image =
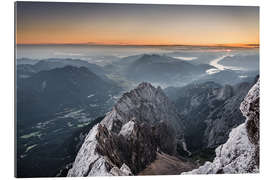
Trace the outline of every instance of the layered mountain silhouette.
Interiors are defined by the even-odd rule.
[[[94,73],[100,77],[105,80],[107,80],[104,70],[99,66],[95,64],[89,63],[86,61],[78,59],[72,59],[54,58],[38,60],[35,60],[22,58],[17,60],[17,69],[22,69],[22,68],[27,66],[28,68],[29,69],[24,69],[24,71],[17,71],[18,75],[23,74],[23,75],[28,73],[28,70],[36,72],[45,71],[51,70],[57,68],[62,68],[66,66],[81,67],[85,67],[89,69],[90,71]]]
[[[241,55],[236,55],[232,57],[229,57],[229,56],[223,59],[220,63],[221,64],[227,66],[232,66],[248,70],[255,70],[259,69],[259,56],[258,54],[256,55],[245,55],[247,56]]]
[[[45,114],[49,114],[59,112],[65,108],[78,107],[91,108],[90,104],[105,103],[109,99],[111,95],[115,94],[121,90],[120,88],[112,83],[108,83],[103,80],[98,76],[90,71],[89,68],[81,67],[66,66],[62,68],[56,68],[51,70],[39,72],[27,79],[23,79],[21,83],[18,83],[17,90],[17,106],[18,116],[22,119],[30,119],[28,115],[35,114],[40,115]],[[25,120],[23,124],[27,124]]]
[[[74,176],[119,175],[141,175],[178,174],[189,171],[196,173],[258,172],[258,153],[258,122],[246,121],[247,131],[241,127],[239,131],[234,129],[239,125],[245,122],[245,117],[249,116],[248,112],[254,113],[252,109],[242,110],[244,117],[239,108],[249,90],[254,84],[255,71],[242,72],[227,70],[212,74],[206,74],[207,70],[214,67],[208,65],[190,62],[162,55],[152,55],[144,54],[127,57],[117,60],[112,64],[101,67],[84,61],[72,59],[49,59],[36,61],[29,59],[22,59],[17,65],[17,100],[18,154],[17,161],[19,177]],[[244,169],[237,171],[232,171],[232,167],[242,166],[248,162],[253,165],[247,165]],[[242,157],[251,154],[256,155],[244,162]],[[213,161],[213,163],[207,163],[198,170],[190,171],[202,165],[206,161]],[[228,147],[233,144],[240,153],[230,153],[235,150]],[[217,163],[225,159],[231,167],[227,169],[227,164]],[[156,85],[164,87],[175,85],[181,87],[170,87],[163,90]],[[125,90],[134,88],[124,93],[124,89],[118,86],[124,84]],[[244,152],[246,146],[249,152]],[[233,157],[241,159],[234,161]],[[248,138],[251,143],[246,144]],[[112,81],[108,77],[118,82]],[[255,139],[249,134],[253,134]]]
[[[205,70],[212,68],[212,66],[204,64],[196,65],[189,63],[185,61],[166,56],[157,55],[155,54],[151,55],[145,54],[131,63],[126,70],[126,74],[128,78],[134,80],[138,81],[142,81],[146,80],[153,83],[162,83],[166,82],[168,84],[172,84],[177,82],[176,80],[183,83],[198,78],[199,75],[205,74]]]
[[[55,176],[59,171],[59,169],[67,163],[74,160],[72,154],[67,152],[69,148],[69,144],[75,144],[72,134],[95,121],[96,117],[103,116],[113,104],[117,95],[123,90],[112,82],[105,81],[85,67],[66,66],[61,68],[56,68],[45,71],[36,72],[25,78],[17,79],[17,145],[17,175],[20,177],[40,177]]]

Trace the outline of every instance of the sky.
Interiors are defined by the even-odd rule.
[[[180,5],[112,4],[85,3],[29,2],[16,2],[16,44],[23,44],[104,44],[129,45],[205,45],[228,44],[259,44],[259,7],[245,6],[202,6]]]

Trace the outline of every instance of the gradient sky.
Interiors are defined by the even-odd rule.
[[[109,44],[153,45],[189,44],[194,45],[225,44],[259,44],[259,7],[208,6],[164,5],[113,4],[73,3],[17,2],[17,29],[16,36],[17,44],[45,44],[86,43]]]

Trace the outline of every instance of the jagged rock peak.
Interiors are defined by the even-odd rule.
[[[143,82],[134,89],[129,92],[123,94],[116,104],[113,106],[112,111],[108,113],[102,122],[108,129],[116,133],[119,133],[122,126],[131,120],[135,120],[138,122],[146,122],[151,124],[163,121],[172,126],[178,134],[183,134],[183,127],[182,120],[176,108],[172,102],[168,98],[165,94],[160,87],[156,88],[149,83]]]
[[[120,98],[119,102],[125,101],[127,99],[131,97],[136,98],[141,98],[149,100],[153,98],[154,97],[159,94],[165,98],[166,96],[164,92],[162,90],[160,86],[159,85],[156,89],[151,83],[145,82],[141,82],[136,88],[131,90],[131,91],[124,93],[122,97]]]
[[[110,175],[127,175],[136,174],[143,170],[147,165],[155,160],[157,149],[163,152],[171,155],[175,154],[176,150],[177,141],[184,141],[182,122],[180,117],[175,107],[163,92],[161,88],[155,88],[149,83],[145,83],[138,84],[138,87],[123,95],[101,122],[92,128],[88,134],[80,150],[77,155],[72,167],[68,172],[68,176],[93,176],[97,175],[101,176]]]
[[[152,86],[151,83],[145,82],[140,83],[137,87],[137,88],[134,89],[142,89],[147,88],[153,90],[155,90],[155,87]]]
[[[259,110],[259,90],[260,92],[259,83],[259,79],[256,84],[251,88],[244,100],[240,105],[240,109],[246,118],[245,122],[232,130],[226,143],[219,146],[216,150],[216,157],[213,162],[207,162],[202,166],[197,169],[193,170],[189,172],[181,173],[184,174],[209,174],[232,173],[259,173]]]

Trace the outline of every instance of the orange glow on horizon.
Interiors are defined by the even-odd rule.
[[[238,7],[208,6],[192,6],[134,5],[121,4],[117,5],[107,4],[86,4],[72,3],[70,4],[58,3],[56,7],[54,3],[36,3],[28,4],[22,2],[17,14],[16,33],[16,44],[85,44],[108,45],[180,45],[207,46],[224,46],[247,47],[258,46],[259,42],[259,7]],[[50,11],[48,14],[48,6]]]
[[[213,44],[215,43],[207,44],[184,44],[178,43],[180,44],[170,43],[124,43],[106,42],[98,42],[100,43],[94,42],[87,42],[89,43],[81,42],[74,42],[76,43],[70,42],[46,42],[40,42],[30,43],[32,42],[26,43],[19,43],[18,41],[17,45],[107,45],[126,46],[209,46],[216,47],[220,46],[229,47],[239,47],[252,48],[256,48],[260,46],[260,44],[255,42],[247,43],[236,43],[218,44]]]
[[[152,37],[148,34],[144,35],[122,34],[116,32],[115,34],[110,34],[109,36],[105,37],[97,33],[96,35],[92,33],[90,35],[86,33],[72,32],[62,32],[52,31],[49,33],[31,31],[23,32],[17,31],[16,36],[16,44],[76,44],[109,45],[172,45],[176,45],[211,46],[220,46],[251,47],[251,45],[258,46],[259,44],[259,40],[258,36],[254,36],[238,38],[237,33],[228,33],[227,36],[223,36],[222,38],[218,38],[222,32],[212,33],[211,35],[207,34],[194,38],[190,35],[180,34],[175,33],[175,34],[169,33],[173,36],[169,37],[164,36],[163,34],[159,36],[157,35]],[[248,39],[245,41],[241,40],[243,39]]]

